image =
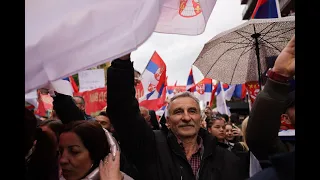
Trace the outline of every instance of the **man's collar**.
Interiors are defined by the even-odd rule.
[[[203,149],[203,140],[198,134],[197,136],[197,147],[196,152],[197,152],[202,149]],[[178,143],[182,149],[184,153],[184,148],[182,140],[172,132],[172,134],[174,134],[176,138]]]

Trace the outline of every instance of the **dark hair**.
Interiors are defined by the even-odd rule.
[[[47,179],[58,179],[58,173],[56,145],[53,137],[46,133],[41,130],[41,128],[37,128],[37,120],[33,113],[25,108],[25,115],[24,119],[25,123],[24,129],[24,133],[25,142],[24,151],[26,158],[26,179],[38,180]],[[36,139],[37,141],[35,146],[33,149],[33,144]],[[34,151],[31,153],[31,149]]]
[[[109,117],[106,111],[102,111],[97,115],[106,116],[104,117]]]
[[[229,122],[229,116],[226,114],[220,114],[221,118],[222,117],[227,121],[225,122]]]
[[[37,124],[37,119],[33,113],[29,110],[26,108],[25,107],[24,124],[24,155],[26,155],[33,145],[34,139],[35,141],[35,136]]]
[[[79,121],[73,121],[66,125],[62,132],[63,133],[70,132],[74,132],[81,140],[85,147],[89,152],[90,157],[93,162],[93,166],[87,174],[88,174],[97,167],[99,166],[99,162],[105,158],[108,154],[110,150],[105,132],[99,123],[95,121],[91,121],[81,120]]]
[[[231,124],[232,123],[233,123],[237,125],[240,125],[241,124],[239,116],[240,115],[236,113],[232,113],[230,117]]]
[[[58,139],[59,137],[59,136],[64,127],[62,122],[59,120],[45,120],[41,122],[39,126],[39,127],[48,126],[56,135]]]
[[[207,128],[211,128],[212,124],[213,125],[216,120],[224,120],[222,118],[224,117],[221,116],[216,116],[212,117],[209,121],[209,123],[207,123]]]

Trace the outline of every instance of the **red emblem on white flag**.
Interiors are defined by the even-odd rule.
[[[180,3],[179,14],[183,17],[189,18],[192,17],[199,15],[202,11],[200,5],[199,0],[180,0]]]
[[[201,83],[198,83],[196,86],[196,90],[199,94],[203,95],[201,94],[204,94],[205,90],[205,84]]]

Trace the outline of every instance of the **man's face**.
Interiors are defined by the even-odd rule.
[[[167,121],[168,125],[174,134],[180,138],[186,138],[193,137],[197,135],[200,128],[201,117],[199,104],[193,99],[189,97],[181,97],[172,101],[169,107],[169,116],[167,117]]]
[[[95,119],[101,126],[109,131],[111,130],[111,126],[110,119],[108,117],[101,115],[99,115],[95,117]]]
[[[84,104],[83,104],[81,99],[77,97],[74,97],[74,102],[75,100],[76,105],[80,110],[84,111],[85,109]]]

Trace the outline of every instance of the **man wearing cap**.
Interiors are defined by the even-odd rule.
[[[250,151],[260,162],[261,168],[265,170],[257,174],[251,179],[276,179],[284,176],[288,179],[294,179],[294,169],[295,164],[294,157],[295,151],[284,144],[280,139],[278,135],[280,127],[281,121],[285,122],[295,128],[295,91],[290,92],[290,84],[289,82],[295,74],[295,39],[294,35],[287,45],[282,51],[278,57],[273,68],[269,70],[267,74],[268,78],[264,88],[258,95],[253,105],[247,125],[246,136],[246,143],[248,144]]]

